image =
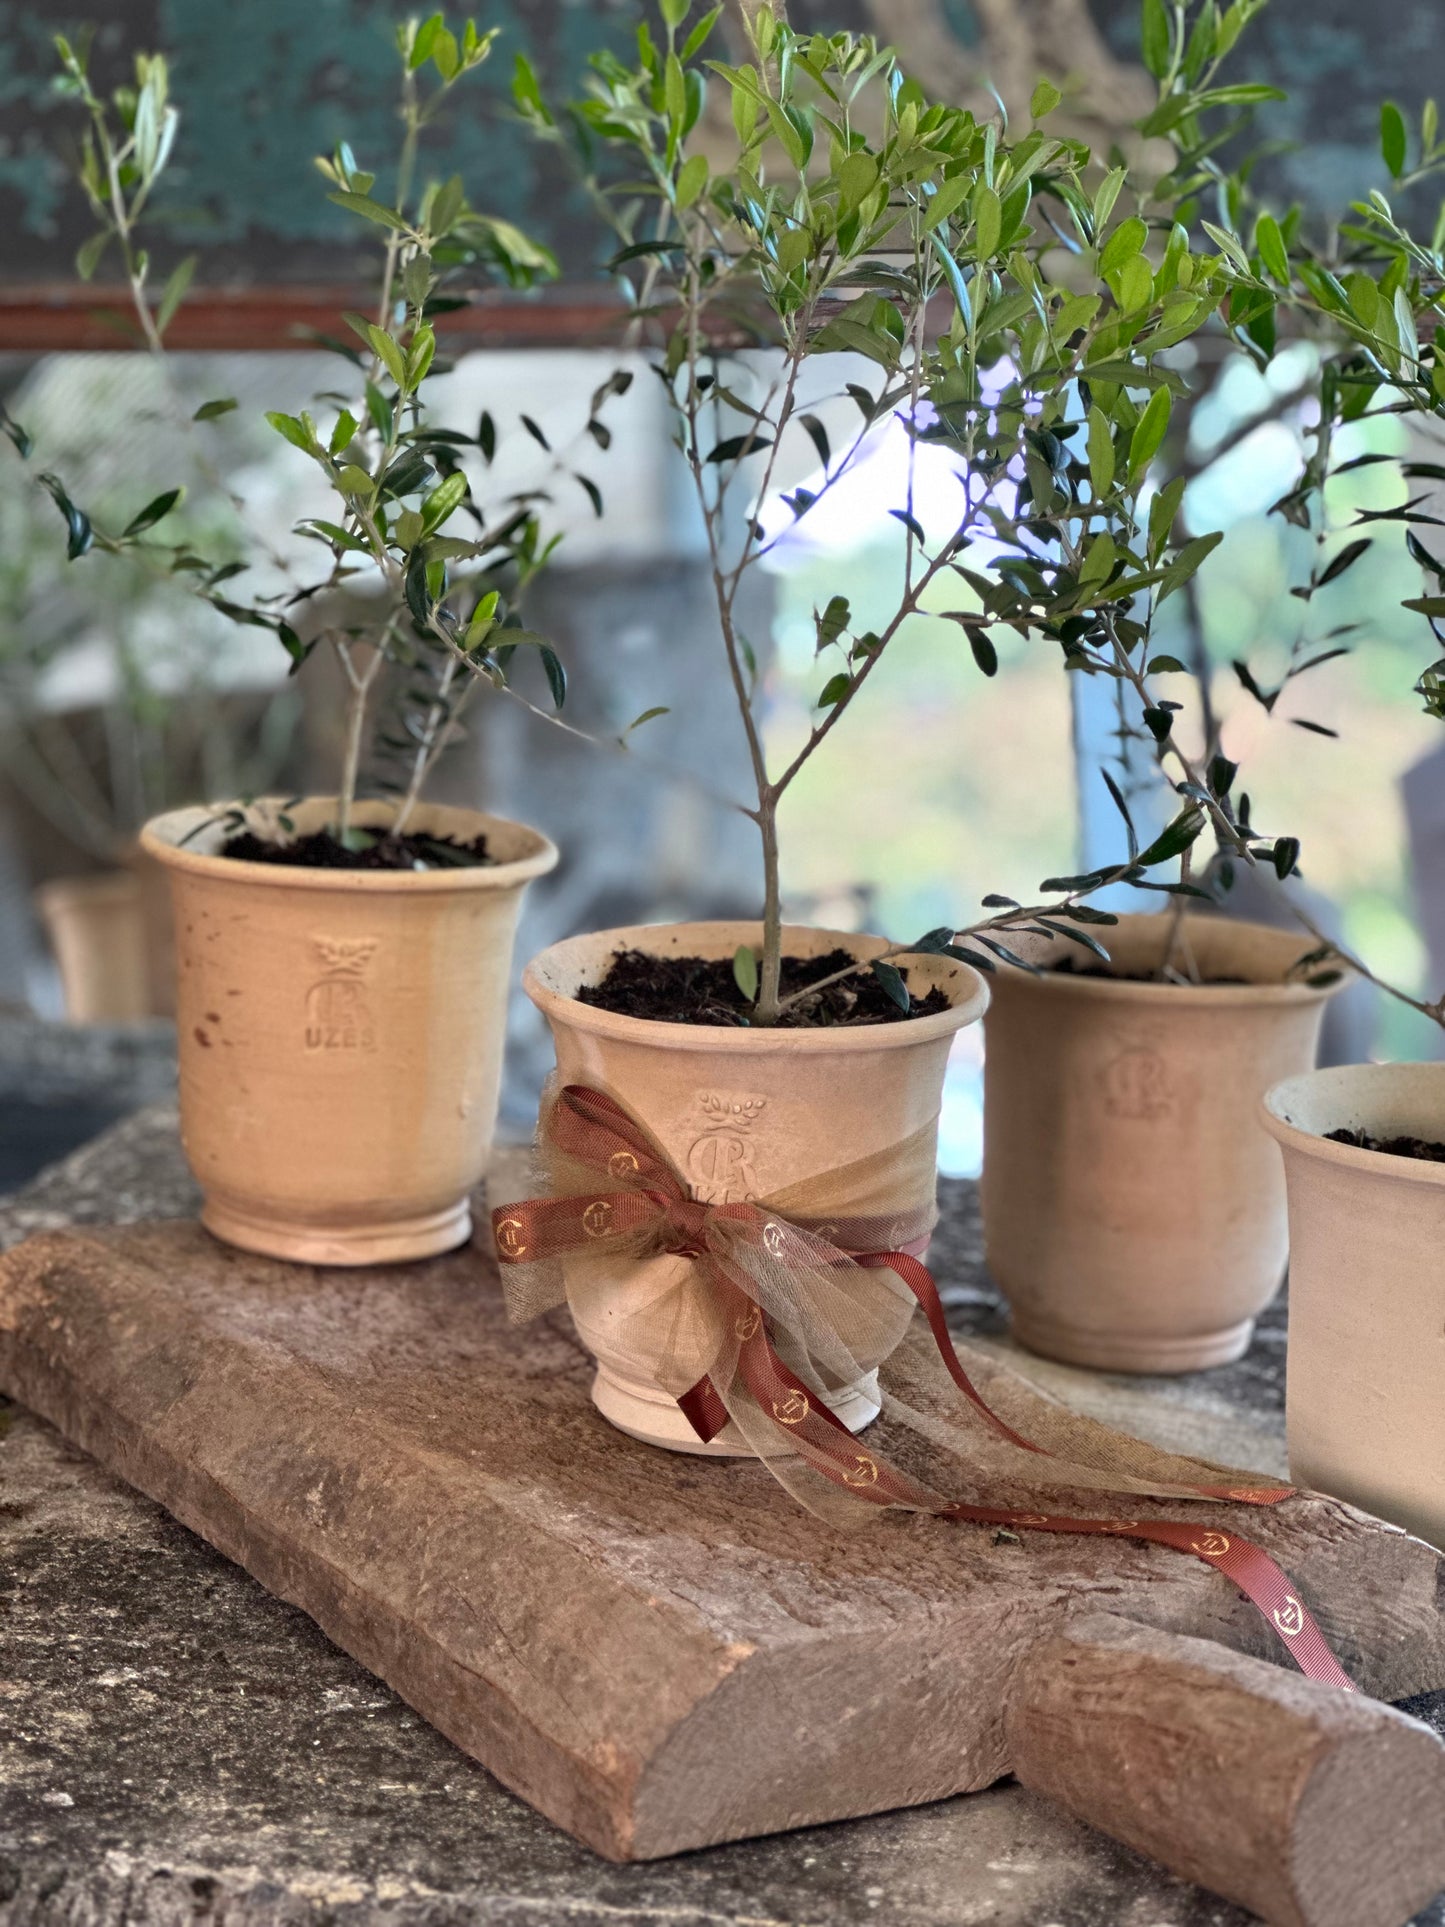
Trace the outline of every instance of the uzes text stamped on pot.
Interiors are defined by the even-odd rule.
[[[373,1051],[377,1048],[376,1029],[366,994],[365,976],[379,944],[377,938],[334,940],[315,936],[312,943],[324,967],[324,974],[312,983],[305,996],[305,1049],[310,1053],[344,1050]]]

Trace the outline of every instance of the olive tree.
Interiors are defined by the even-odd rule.
[[[1182,378],[1173,350],[1212,324],[1236,277],[1227,251],[1176,216],[1197,206],[1195,178],[1234,114],[1276,90],[1220,81],[1219,68],[1262,0],[1200,10],[1208,25],[1177,43],[1158,0],[1145,4],[1145,38],[1165,38],[1157,107],[1140,129],[1144,141],[1172,143],[1173,164],[1162,176],[1148,146],[1134,167],[1048,130],[1061,91],[1040,80],[1025,127],[935,100],[870,36],[798,32],[766,4],[748,18],[749,58],[732,62],[705,58],[720,8],[693,19],[688,0],[662,0],[660,37],[641,27],[636,62],[596,56],[585,98],[554,114],[526,61],[518,61],[516,103],[541,137],[568,145],[618,243],[613,262],[663,381],[706,535],[719,632],[753,769],[762,872],[763,942],[735,961],[754,1024],[768,1026],[809,993],[781,994],[780,808],[803,767],[843,725],[882,660],[926,608],[949,616],[983,678],[995,674],[1001,630],[1039,638],[1070,671],[1112,678],[1132,691],[1179,795],[1174,820],[1143,848],[1113,778],[1129,849],[1107,871],[1046,881],[1034,905],[987,897],[985,918],[892,951],[947,950],[985,968],[1014,957],[1002,934],[1039,929],[1100,949],[1089,927],[1114,920],[1082,899],[1118,879],[1175,893],[1195,886],[1149,876],[1187,851],[1208,823],[1229,848],[1287,856],[1289,839],[1264,838],[1228,808],[1223,770],[1202,764],[1175,733],[1179,703],[1157,684],[1180,666],[1150,652],[1155,612],[1188,582],[1221,537],[1179,532],[1181,482],[1156,473]],[[760,520],[786,449],[811,442],[816,479],[781,493],[791,517],[804,522],[893,420],[909,437],[908,481],[900,499],[879,505],[904,531],[890,616],[875,628],[859,628],[842,589],[815,611],[818,686],[813,727],[781,768],[771,765],[764,740],[758,656],[737,620],[743,583],[779,540]],[[915,465],[922,448],[945,450],[955,463],[956,511],[944,536],[930,536],[916,510]],[[694,139],[708,87],[725,90],[735,142],[720,166]],[[838,444],[805,397],[829,371],[857,413]],[[909,998],[887,957],[871,966],[905,1009]],[[766,348],[764,380],[742,347]]]
[[[151,498],[121,528],[105,528],[77,502],[61,477],[37,467],[32,472],[64,516],[68,556],[123,555],[158,576],[176,578],[229,620],[274,632],[296,673],[319,645],[331,650],[341,668],[346,704],[336,834],[355,846],[404,831],[435,761],[456,733],[459,714],[482,686],[517,695],[508,672],[520,646],[539,654],[555,710],[565,701],[566,675],[550,644],[522,626],[517,603],[560,539],[541,527],[542,486],[484,504],[467,471],[490,467],[498,445],[498,423],[488,411],[469,433],[433,418],[433,383],[448,367],[435,324],[482,280],[524,289],[557,274],[555,257],[510,220],[472,206],[460,177],[417,183],[420,138],[462,83],[489,59],[497,36],[467,21],[454,33],[440,13],[396,28],[402,138],[386,194],[344,141],[317,163],[330,199],[366,225],[379,242],[379,284],[373,313],[345,317],[352,339],[320,343],[347,363],[346,389],[319,396],[315,411],[271,411],[266,418],[324,477],[334,505],[296,531],[323,554],[318,567],[274,595],[245,594],[240,583],[264,541],[251,531],[242,553],[200,554],[189,540],[167,541],[164,527],[186,492],[176,485]],[[137,55],[133,82],[102,96],[90,79],[88,37],[61,38],[59,88],[85,111],[78,177],[97,224],[77,256],[77,271],[88,280],[109,254],[120,260],[141,345],[158,357],[191,284],[197,257],[185,256],[155,291],[145,230],[155,192],[174,153],[181,116],[162,54]],[[386,832],[353,827],[352,812],[369,742],[399,800]],[[570,477],[582,502],[601,513],[600,490],[557,454],[547,479]],[[199,438],[238,404],[227,395],[203,402],[190,423]],[[594,397],[584,430],[605,441],[599,413],[626,381],[618,376]],[[337,607],[337,592],[347,592],[361,620],[308,622],[306,611]],[[20,424],[0,414],[0,422],[23,461],[33,457],[32,438]],[[218,490],[227,483],[203,448],[197,466]],[[546,444],[540,427],[523,414],[518,427]]]

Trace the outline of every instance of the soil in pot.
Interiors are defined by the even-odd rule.
[[[1048,967],[1048,974],[1110,980],[1133,983],[1168,983],[1180,981],[1175,978],[1161,978],[1156,970],[1118,968],[1098,962],[1077,961],[1071,957],[1065,957]],[[1245,977],[1217,974],[1203,974],[1197,979],[1184,979],[1188,988],[1239,986],[1251,981]]]
[[[1377,1137],[1362,1129],[1339,1128],[1325,1133],[1325,1138],[1329,1141],[1384,1154],[1427,1162],[1445,1163],[1445,1143],[1412,1136]]]
[[[599,984],[581,986],[575,994],[581,1003],[623,1015],[655,1021],[718,1027],[745,1027],[752,1005],[735,980],[732,959],[656,955],[630,948],[617,953]],[[944,991],[935,985],[921,998],[910,995],[910,1009],[905,1013],[871,972],[853,974],[782,1014],[778,1028],[834,1028],[893,1023],[946,1011],[951,1006]],[[810,958],[783,957],[781,971],[781,993],[787,997],[854,965],[857,958],[841,948]],[[899,969],[906,985],[907,969]]]
[[[285,840],[266,839],[246,830],[227,839],[219,853],[229,858],[281,866],[368,871],[419,871],[482,865],[491,862],[484,834],[469,841],[417,832],[379,835],[357,848],[348,847],[328,828]]]

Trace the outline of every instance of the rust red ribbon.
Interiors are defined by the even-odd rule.
[[[862,1443],[779,1355],[772,1330],[744,1267],[729,1261],[726,1238],[709,1238],[715,1224],[759,1247],[775,1265],[889,1267],[917,1300],[953,1384],[983,1420],[1012,1446],[1052,1459],[1061,1455],[1019,1434],[995,1413],[969,1377],[952,1343],[934,1278],[918,1258],[905,1250],[849,1250],[850,1223],[841,1220],[821,1229],[754,1203],[708,1203],[695,1198],[670,1161],[622,1106],[605,1093],[585,1085],[564,1086],[543,1122],[546,1139],[563,1155],[611,1179],[618,1188],[586,1194],[532,1199],[493,1210],[492,1221],[499,1258],[506,1265],[533,1263],[642,1233],[647,1250],[687,1256],[705,1273],[737,1340],[735,1374],[727,1388],[733,1395],[739,1380],[748,1397],[806,1464],[861,1503],[919,1511],[944,1520],[1059,1533],[1129,1537],[1192,1555],[1224,1573],[1255,1604],[1306,1677],[1347,1690],[1355,1690],[1286,1574],[1260,1546],[1234,1532],[1196,1523],[1146,1519],[1093,1519],[942,1499]],[[710,1376],[702,1377],[676,1400],[701,1441],[713,1439],[729,1421],[728,1405]],[[1190,1485],[1197,1497],[1263,1507],[1293,1496],[1292,1487]]]

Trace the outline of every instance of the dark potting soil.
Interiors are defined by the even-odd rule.
[[[735,982],[731,958],[705,959],[698,956],[658,957],[634,949],[618,952],[601,983],[578,990],[578,1001],[594,1007],[649,1020],[720,1027],[745,1025],[751,1005]],[[900,1022],[949,1009],[949,1001],[936,985],[905,1014],[869,971],[844,979],[783,1014],[779,1028],[829,1028]],[[849,967],[856,960],[841,948],[809,959],[783,958],[780,985],[784,997]]]
[[[1122,970],[1096,962],[1076,961],[1070,955],[1049,966],[1045,973],[1135,983],[1173,982],[1159,977],[1154,970]],[[1206,976],[1197,983],[1190,981],[1183,988],[1244,986],[1252,980],[1234,976]]]
[[[1363,1130],[1341,1128],[1325,1134],[1328,1140],[1358,1148],[1421,1161],[1445,1163],[1445,1143],[1406,1135],[1386,1138],[1376,1137]]]
[[[329,829],[285,840],[268,840],[244,830],[225,842],[221,854],[234,859],[292,867],[356,870],[409,871],[479,866],[490,862],[485,835],[468,842],[420,833],[382,836],[358,849],[347,848]]]

